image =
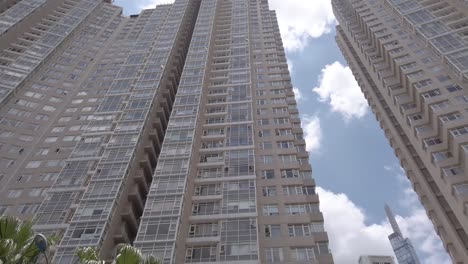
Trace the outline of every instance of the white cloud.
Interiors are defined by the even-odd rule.
[[[319,78],[319,86],[312,89],[319,95],[321,101],[329,103],[333,112],[339,113],[348,121],[353,118],[361,118],[367,113],[367,102],[362,93],[349,67],[343,65],[337,61],[332,64],[327,65],[322,70],[321,76]]]
[[[325,220],[325,228],[329,235],[331,249],[336,263],[356,263],[360,255],[373,254],[394,255],[388,240],[388,235],[392,233],[391,227],[386,220],[380,223],[367,224],[365,212],[355,204],[343,193],[337,194],[319,187],[318,186],[317,191],[320,197],[321,207]],[[443,248],[440,240],[434,231],[432,223],[428,218],[424,210],[421,206],[414,191],[411,189],[408,181],[400,169],[392,166],[386,166],[385,170],[397,175],[404,192],[401,198],[401,205],[409,209],[410,214],[404,217],[397,215],[396,219],[404,235],[411,239],[412,243],[418,251],[421,263],[430,264],[447,264],[451,263],[450,259]]]
[[[306,144],[306,150],[312,153],[316,152],[320,149],[322,136],[322,132],[320,124],[320,119],[316,116],[309,116],[305,115],[307,116],[303,116],[301,120],[305,135],[304,137]]]
[[[328,233],[330,242],[330,247],[336,263],[357,263],[358,259],[360,255],[392,255],[392,251],[391,246],[388,241],[387,237],[390,233],[390,226],[380,224],[366,225],[364,211],[356,206],[345,194],[337,194],[319,187],[318,186],[317,191],[319,195],[321,204],[321,209],[324,215],[325,221],[325,228]]]
[[[295,87],[293,87],[293,91],[295,96],[296,101],[298,102],[305,99],[305,98],[299,88]]]
[[[270,8],[276,11],[280,30],[282,35],[283,42],[286,49],[291,51],[302,50],[306,45],[309,38],[316,38],[326,33],[330,32],[336,21],[332,11],[331,0],[269,0]]]

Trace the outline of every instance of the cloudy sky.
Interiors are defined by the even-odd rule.
[[[372,113],[370,112],[366,102],[346,63],[334,41],[334,27],[336,23],[329,0],[269,0],[271,9],[276,10],[287,55],[304,128],[306,134],[307,150],[311,153],[310,157],[321,200],[321,209],[324,213],[326,226],[330,239],[330,246],[337,264],[357,263],[359,255],[368,254],[393,254],[387,237],[392,232],[384,213],[383,206],[386,201],[394,210],[403,233],[412,240],[423,263],[428,264],[441,264],[450,263],[441,243],[410,185]],[[156,4],[173,2],[169,0],[116,0],[115,3],[124,7],[124,13],[128,15],[137,13],[143,8],[153,8]]]

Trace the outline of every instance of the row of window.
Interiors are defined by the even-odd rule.
[[[287,196],[290,195],[315,195],[315,188],[311,186],[308,186],[298,185],[296,186],[282,186],[282,194]],[[268,186],[266,187],[262,187],[262,195],[265,196],[276,196],[278,195],[276,186]]]

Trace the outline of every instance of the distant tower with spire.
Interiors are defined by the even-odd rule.
[[[420,262],[411,241],[403,236],[393,213],[390,207],[385,203],[385,211],[388,219],[393,230],[393,233],[388,236],[389,239],[396,257],[399,264],[420,264]]]

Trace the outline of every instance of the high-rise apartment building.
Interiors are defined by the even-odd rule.
[[[54,263],[73,263],[75,248],[88,246],[99,247],[102,258],[111,259],[117,243],[132,243],[146,253],[156,255],[166,263],[333,263],[313,178],[275,13],[269,10],[267,0],[180,0],[127,17],[122,16],[121,8],[99,0],[11,0],[0,3],[0,213],[35,219],[35,229],[45,234],[56,234],[60,239],[54,254]]]
[[[370,106],[386,135],[398,158],[445,247],[455,263],[468,263],[468,180],[467,176],[468,130],[468,48],[466,34],[468,27],[467,21],[468,7],[466,1],[456,0],[332,0],[333,8],[340,25],[337,28],[337,42],[348,62]]]
[[[409,238],[405,238],[402,233],[400,229],[393,213],[391,209],[388,205],[385,205],[385,211],[390,224],[394,232],[388,237],[396,257],[399,264],[421,264],[415,250]]]
[[[371,255],[367,255],[365,256],[361,256],[360,255],[358,264],[395,264],[393,257],[389,256],[383,256]]]

